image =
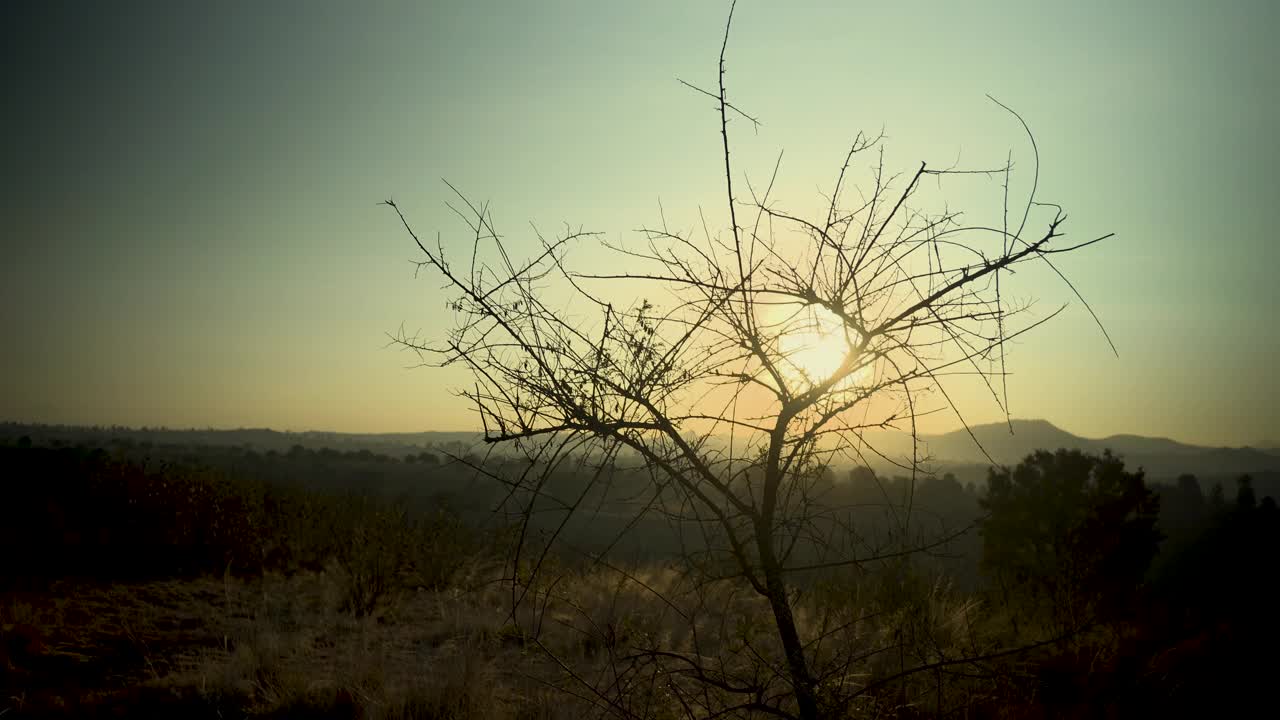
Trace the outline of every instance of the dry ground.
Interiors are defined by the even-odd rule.
[[[217,578],[106,586],[61,581],[45,591],[0,595],[0,625],[5,635],[0,675],[0,717],[87,716],[221,717],[296,716],[387,718],[549,718],[575,716],[573,705],[538,679],[543,661],[511,628],[497,587],[401,593],[374,617],[357,618],[337,611],[339,580],[330,573],[309,573],[287,578],[276,574],[257,579]]]

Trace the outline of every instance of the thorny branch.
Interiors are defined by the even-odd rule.
[[[718,61],[716,93],[685,85],[716,100],[722,149],[728,238],[703,230],[701,236],[667,227],[640,230],[640,245],[611,245],[626,272],[583,271],[568,262],[576,245],[603,242],[601,234],[569,228],[550,240],[535,230],[533,252],[516,262],[485,204],[477,204],[452,185],[452,209],[470,230],[465,244],[436,243],[423,242],[398,204],[387,200],[419,252],[418,266],[444,278],[456,324],[440,341],[400,332],[391,338],[430,365],[463,365],[475,382],[460,393],[476,407],[486,442],[511,447],[521,463],[474,466],[503,484],[522,519],[511,572],[513,606],[539,596],[535,577],[573,516],[594,501],[599,512],[633,513],[620,534],[647,520],[666,523],[678,540],[682,582],[660,589],[644,585],[693,626],[693,639],[678,647],[650,637],[614,660],[615,677],[602,690],[594,680],[580,679],[607,708],[628,717],[619,695],[644,673],[657,674],[689,713],[711,717],[738,709],[812,719],[823,704],[854,701],[877,683],[830,688],[822,678],[878,655],[878,649],[852,645],[836,653],[797,622],[804,573],[881,562],[944,548],[956,535],[910,536],[911,500],[893,508],[901,537],[896,547],[858,554],[846,540],[857,532],[839,519],[844,510],[825,503],[821,489],[829,466],[840,459],[884,458],[918,478],[929,469],[916,427],[932,394],[969,429],[945,384],[957,367],[977,378],[1007,415],[1006,344],[1044,320],[1018,323],[1029,306],[1012,304],[1001,278],[1027,262],[1044,261],[1075,292],[1049,256],[1081,250],[1110,236],[1059,246],[1067,217],[1059,207],[1038,201],[1038,149],[1030,196],[1009,223],[1008,188],[1012,162],[996,170],[932,169],[924,162],[904,182],[885,172],[880,136],[858,135],[843,158],[824,208],[810,219],[771,200],[782,156],[764,192],[745,201],[735,196],[729,112],[760,122],[729,102],[725,82],[731,8]],[[966,224],[960,211],[913,208],[926,175],[942,181],[980,181],[994,174],[1005,183],[1002,227]],[[771,633],[743,632],[729,644],[700,641],[697,627],[709,621],[704,601],[713,588],[745,583],[753,598],[717,608],[771,616]],[[819,376],[806,364],[802,339],[814,337],[818,310],[838,321],[837,363]],[[877,450],[875,429],[907,429],[913,438],[910,454]],[[583,485],[566,499],[548,488],[569,464],[582,468]],[[965,661],[935,656],[876,683]],[[850,185],[859,159],[874,151],[870,189]],[[609,495],[621,477],[642,481],[624,501]],[[536,526],[546,531],[545,544],[531,557],[525,550]],[[1039,233],[1027,233],[1044,208],[1053,209]],[[537,515],[550,505],[562,518],[547,525]],[[986,649],[981,657],[996,657],[1006,649]]]

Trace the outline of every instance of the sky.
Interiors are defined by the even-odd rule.
[[[536,247],[530,224],[553,230],[567,223],[622,239],[659,218],[692,223],[700,208],[725,225],[718,122],[710,102],[677,81],[712,86],[728,3],[722,2],[316,2],[7,2],[0,11],[0,73],[4,82],[0,289],[0,419],[50,423],[382,432],[475,429],[479,421],[453,391],[468,384],[460,369],[414,368],[415,358],[387,344],[399,327],[441,338],[451,322],[438,278],[413,276],[414,248],[383,200],[394,197],[418,230],[449,245],[466,241],[442,178],[490,206],[511,247]],[[737,172],[759,180],[785,149],[778,196],[797,207],[821,199],[857,131],[885,132],[886,164],[901,170],[954,164],[1031,166],[1026,135],[987,95],[1017,110],[1033,130],[1040,153],[1039,197],[1065,206],[1073,240],[1115,232],[1115,238],[1062,259],[1060,266],[1101,317],[1120,351],[1116,358],[1084,308],[1051,274],[1019,277],[1019,290],[1046,309],[1070,301],[1064,314],[1020,340],[1009,359],[1012,415],[1045,419],[1079,435],[1146,434],[1211,445],[1280,445],[1278,240],[1271,214],[1279,204],[1280,50],[1280,4],[1258,1],[777,3],[741,0],[728,44],[730,100],[763,121],[759,130],[732,124]],[[1001,419],[990,400],[965,398],[971,423]],[[573,258],[585,268],[604,266],[600,248],[582,247]],[[968,204],[999,202],[990,185],[957,197]]]

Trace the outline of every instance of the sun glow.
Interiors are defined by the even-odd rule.
[[[778,349],[782,359],[781,366],[794,380],[814,384],[824,381],[836,373],[859,341],[856,331],[846,327],[839,317],[822,306],[812,304],[803,306],[790,305],[778,311],[779,321]]]

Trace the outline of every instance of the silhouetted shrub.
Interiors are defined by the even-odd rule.
[[[1123,462],[1106,451],[1101,457],[1066,449],[1055,452],[1037,451],[1016,467],[990,470],[988,491],[980,504],[990,514],[982,521],[983,553],[982,566],[1004,591],[1062,630],[1078,628],[1094,620],[1113,617],[1122,610],[1131,609],[1136,590],[1157,551],[1161,537],[1156,525],[1160,499],[1145,486],[1143,472],[1125,472]]]

